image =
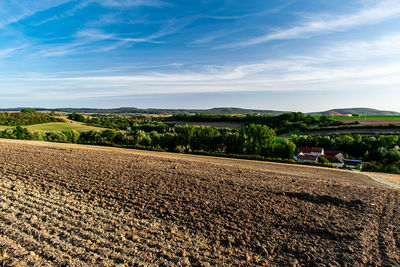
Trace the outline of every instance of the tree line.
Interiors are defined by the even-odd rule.
[[[0,112],[0,125],[12,126],[23,125],[30,125],[43,123],[56,122],[62,122],[63,120],[62,118],[58,117],[53,113],[38,113],[33,109],[25,109],[20,112]]]
[[[326,115],[318,116],[313,116],[301,113],[302,112],[292,112],[279,115],[260,115],[256,114],[238,115],[223,115],[201,114],[189,115],[191,114],[178,114],[167,117],[154,117],[152,121],[145,120],[143,121],[128,119],[121,116],[114,116],[110,117],[106,116],[98,116],[92,117],[86,116],[76,113],[69,114],[68,118],[75,121],[84,122],[90,125],[101,127],[124,130],[136,129],[149,130],[144,127],[158,127],[157,131],[160,132],[161,127],[165,131],[174,126],[173,122],[181,121],[186,122],[236,122],[244,124],[242,125],[257,124],[266,125],[275,130],[277,134],[283,134],[298,129],[304,131],[317,127],[336,126],[344,124],[333,119],[333,116]]]
[[[296,148],[294,143],[287,140],[278,144],[275,140],[276,134],[274,130],[264,125],[260,125],[250,124],[237,130],[219,129],[213,127],[197,126],[180,126],[169,129],[167,132],[161,132],[154,131],[148,132],[138,129],[127,131],[118,131],[114,129],[109,129],[102,131],[89,131],[80,133],[76,131],[52,132],[41,132],[37,131],[33,132],[20,126],[0,131],[0,138],[38,140],[56,142],[63,142],[130,147],[143,148],[163,151],[186,152],[193,152],[200,151],[214,153],[253,155],[287,159],[292,159]]]
[[[270,157],[292,158],[296,148],[293,142],[276,143],[275,138],[276,134],[274,130],[264,125],[259,125],[251,124],[238,129],[240,130],[220,129],[214,127],[198,126],[178,126],[170,129],[166,132],[158,132],[154,130],[150,132],[138,129],[124,132],[113,130],[106,130],[102,132],[97,132],[93,131],[80,133],[79,142],[84,143],[113,145],[112,144],[135,147],[152,148],[150,149],[180,152],[192,152],[196,151],[215,152],[233,154],[241,154],[267,156]]]
[[[196,114],[193,115],[189,114],[178,114],[168,117],[162,117],[158,120],[167,121],[201,122],[236,122],[246,124],[262,124],[274,129],[279,134],[287,133],[296,129],[303,130],[308,130],[314,127],[339,126],[344,123],[334,120],[333,116],[327,115],[317,116],[313,116],[298,112],[292,112],[290,113],[285,113],[278,115],[261,115],[257,114],[237,115],[218,115]]]
[[[100,115],[96,114],[91,116],[85,116],[81,114],[77,113],[67,114],[68,119],[76,121],[85,123],[92,126],[107,128],[118,130],[142,130],[147,132],[156,131],[160,133],[167,133],[172,126],[163,123],[158,121],[151,121],[142,116],[135,116],[135,119],[131,119],[125,118],[121,116],[110,116]]]

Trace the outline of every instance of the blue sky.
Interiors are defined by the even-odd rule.
[[[366,0],[270,0],[197,0],[84,0],[80,1],[58,0],[2,0],[0,4],[0,91],[1,107],[31,106],[36,107],[109,107],[131,106],[143,108],[204,108],[230,106],[247,108],[312,111],[343,107],[368,107],[400,111],[400,0]]]

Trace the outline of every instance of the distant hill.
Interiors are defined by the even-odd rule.
[[[155,109],[151,108],[147,109],[142,109],[131,107],[120,107],[122,108],[108,109],[84,108],[58,108],[54,109],[34,108],[35,110],[40,111],[45,111],[66,112],[71,113],[75,112],[80,113],[101,113],[124,114],[128,113],[145,114],[176,114],[180,113],[195,114],[255,114],[253,113],[263,114],[278,115],[289,111],[260,110],[246,109],[229,107],[225,107],[208,109]],[[19,111],[27,108],[11,108],[9,109],[0,109],[0,111]]]
[[[80,113],[97,113],[120,114],[134,113],[135,114],[176,114],[180,113],[193,114],[255,114],[253,113],[261,114],[278,115],[283,113],[292,112],[290,111],[262,110],[254,109],[246,109],[230,107],[222,107],[207,109],[156,109],[152,108],[146,109],[141,109],[133,107],[119,107],[121,108],[108,109],[86,108],[57,108],[55,109],[33,108],[38,111],[57,112],[64,112],[71,113],[75,112]],[[400,112],[389,111],[385,111],[367,108],[345,108],[343,109],[336,109],[320,112],[312,112],[307,114],[320,115],[347,114],[374,115],[400,115]],[[27,107],[0,109],[0,111],[19,111],[23,109],[27,109]]]
[[[326,111],[320,112],[313,112],[308,114],[319,115],[325,115],[344,114],[350,114],[369,115],[400,115],[400,113],[399,112],[389,111],[378,110],[369,108],[345,108],[341,109],[334,109]]]

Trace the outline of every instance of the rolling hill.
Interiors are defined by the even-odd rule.
[[[141,109],[133,107],[119,107],[121,108],[108,109],[86,108],[57,108],[53,109],[37,108],[33,108],[36,110],[46,112],[44,111],[66,112],[71,113],[75,112],[80,113],[103,113],[124,114],[128,113],[147,114],[176,114],[180,113],[197,114],[255,114],[253,113],[265,114],[278,115],[289,111],[262,110],[252,109],[246,109],[230,107],[225,107],[206,109],[157,109],[155,108]],[[0,111],[19,111],[27,108],[10,108],[8,109],[0,109]]]
[[[143,109],[132,107],[121,107],[119,108],[108,109],[86,108],[57,108],[53,109],[35,108],[35,110],[45,112],[66,112],[71,113],[75,112],[80,113],[92,113],[125,114],[129,113],[142,114],[176,114],[180,113],[195,114],[255,114],[253,113],[276,115],[292,111],[267,110],[251,109],[247,109],[231,107],[220,107],[208,109],[159,109],[153,108]],[[348,114],[373,115],[400,115],[399,112],[379,110],[368,108],[344,108],[340,109],[335,109],[319,112],[311,112],[306,114],[319,115]],[[19,107],[21,108],[12,108],[0,109],[0,111],[19,111],[26,108]]]
[[[389,111],[379,110],[368,108],[344,108],[340,109],[334,109],[326,111],[320,112],[314,112],[309,114],[318,115],[325,115],[344,114],[350,114],[369,115],[400,115],[400,113],[399,112]]]

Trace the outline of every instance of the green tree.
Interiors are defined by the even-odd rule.
[[[22,109],[21,112],[24,113],[29,114],[36,113],[36,110],[34,109]]]
[[[68,114],[68,119],[80,122],[84,122],[86,121],[85,117],[81,114],[75,113],[71,113],[73,114]]]
[[[318,158],[318,162],[324,164],[329,164],[329,160],[324,157],[323,158],[322,156]]]
[[[112,141],[114,144],[123,145],[127,145],[127,137],[126,133],[122,132],[117,132]]]
[[[115,135],[116,137],[117,131],[113,129],[108,129],[106,130],[105,130],[101,132],[101,136],[103,139],[107,144],[111,144],[113,142]]]
[[[47,132],[46,135],[46,141],[55,142],[68,142],[68,138],[64,133],[60,132]]]
[[[160,134],[158,132],[154,131],[153,130],[150,134],[151,142],[151,146],[154,148],[159,148],[160,146]]]
[[[244,141],[244,145],[246,154],[256,154],[260,155],[263,152],[272,149],[273,145],[275,144],[275,140],[276,134],[274,130],[265,125],[259,125],[251,124],[244,127],[240,128],[239,133]]]
[[[243,154],[244,152],[244,142],[243,137],[236,132],[232,133],[229,133],[225,135],[224,140],[225,151],[226,153],[239,154]]]
[[[22,128],[21,126],[17,126],[14,130],[16,138],[19,139],[30,139],[30,134],[27,128]]]
[[[193,140],[195,132],[196,127],[194,126],[189,126],[186,124],[185,126],[181,127],[176,127],[176,131],[178,135],[178,141],[180,145],[185,147],[186,149],[194,147],[193,146]]]

